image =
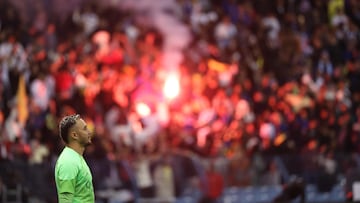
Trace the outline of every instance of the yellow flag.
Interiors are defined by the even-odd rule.
[[[328,16],[330,20],[330,22],[336,13],[336,10],[339,8],[344,9],[344,0],[330,0],[328,4]]]
[[[19,79],[19,83],[16,97],[17,103],[18,116],[19,122],[23,125],[25,125],[26,122],[28,117],[28,99],[26,91],[26,85],[25,80],[23,75],[21,75]]]
[[[209,69],[216,70],[214,71],[222,72],[226,70],[227,70],[227,69],[229,65],[218,61],[213,59],[209,59],[208,61],[208,65]]]

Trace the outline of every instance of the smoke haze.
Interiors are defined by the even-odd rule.
[[[137,15],[142,15],[141,19],[145,19],[149,24],[155,28],[162,34],[164,39],[163,52],[164,55],[163,60],[163,65],[166,70],[175,71],[183,59],[182,51],[186,48],[189,43],[191,39],[190,34],[188,27],[179,20],[178,11],[178,7],[177,3],[173,0],[139,0],[135,1],[131,0],[123,0],[120,5],[123,5],[122,9],[130,9],[134,11]]]

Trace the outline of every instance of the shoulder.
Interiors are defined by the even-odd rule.
[[[72,177],[76,176],[80,168],[81,164],[81,157],[75,153],[72,152],[71,149],[65,148],[64,149],[57,160],[55,169],[56,175],[66,174],[71,176]]]
[[[59,157],[57,162],[62,163],[68,163],[72,164],[81,163],[81,159],[80,155],[79,155],[73,150],[67,147],[65,147],[61,153]]]

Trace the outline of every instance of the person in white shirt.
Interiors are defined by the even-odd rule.
[[[26,71],[28,66],[27,59],[27,55],[25,51],[23,46],[17,41],[15,35],[8,35],[7,40],[0,44],[0,76],[5,88],[9,88],[13,95],[17,90],[12,82],[17,84],[16,81],[12,81],[13,77],[21,73],[25,73],[25,77],[29,75],[28,71]]]
[[[237,29],[235,25],[231,22],[229,17],[228,16],[224,16],[220,22],[216,25],[215,30],[215,37],[218,45],[221,50],[222,48],[222,50],[226,48],[230,45],[232,40],[233,40],[237,33]]]

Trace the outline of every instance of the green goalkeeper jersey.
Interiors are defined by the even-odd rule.
[[[69,147],[65,147],[59,157],[56,163],[55,170],[55,180],[56,184],[59,203],[94,203],[95,201],[94,188],[93,190],[92,177],[91,172],[88,166],[83,157],[78,153]]]

